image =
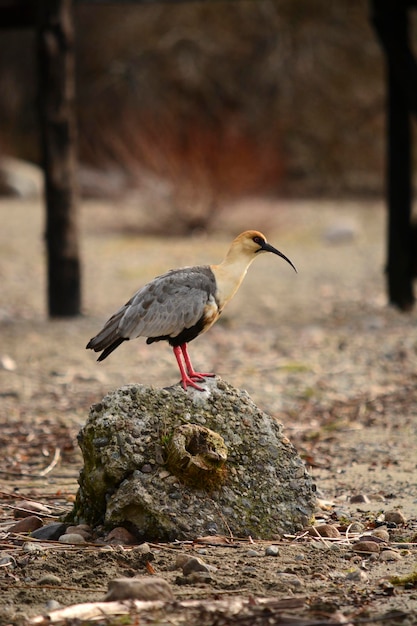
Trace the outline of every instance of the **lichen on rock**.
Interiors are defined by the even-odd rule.
[[[182,540],[212,533],[268,538],[303,528],[313,514],[315,503],[315,487],[295,449],[282,432],[282,425],[275,419],[260,410],[244,391],[237,390],[219,378],[206,380],[204,392],[189,389],[186,393],[179,384],[166,390],[138,385],[128,385],[106,395],[101,402],[91,407],[89,418],[78,436],[84,459],[84,466],[80,473],[79,489],[71,518],[94,525],[104,524],[108,527],[124,525],[133,530],[140,540]]]

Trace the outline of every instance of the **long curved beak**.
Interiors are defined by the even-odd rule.
[[[298,273],[296,268],[290,259],[287,257],[281,252],[265,241],[262,246],[259,250],[260,251],[270,252],[275,254],[279,256],[285,260],[286,262],[290,264],[296,273]]]

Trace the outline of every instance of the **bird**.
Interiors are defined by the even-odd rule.
[[[147,344],[166,340],[172,348],[179,368],[183,388],[192,387],[200,391],[204,389],[197,383],[216,374],[197,372],[193,367],[187,348],[187,344],[206,331],[217,321],[227,303],[232,299],[240,286],[252,262],[262,253],[270,252],[282,258],[297,272],[293,262],[281,252],[268,243],[265,236],[257,230],[248,230],[238,235],[232,242],[224,259],[220,264],[185,267],[171,270],[155,278],[141,288],[121,307],[111,316],[100,331],[88,343],[86,348],[101,353],[97,360],[102,361],[124,342],[139,337],[146,337]]]

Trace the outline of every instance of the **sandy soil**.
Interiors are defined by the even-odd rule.
[[[41,553],[25,553],[21,538],[6,533],[13,521],[13,509],[23,497],[49,505],[52,516],[70,510],[77,487],[77,476],[82,462],[75,438],[87,415],[89,406],[111,389],[130,382],[166,386],[179,379],[174,359],[166,345],[146,346],[142,340],[123,346],[101,365],[83,347],[109,315],[148,279],[174,266],[220,261],[232,236],[247,228],[263,229],[269,240],[291,258],[299,270],[297,275],[282,261],[265,255],[252,266],[242,287],[221,321],[206,335],[195,340],[190,350],[197,367],[215,371],[235,387],[245,388],[260,407],[280,420],[314,476],[322,502],[317,511],[317,524],[330,521],[341,530],[341,538],[322,540],[317,538],[283,537],[278,543],[278,557],[264,556],[268,543],[239,538],[229,546],[151,546],[153,570],[171,582],[175,598],[266,597],[299,599],[285,615],[332,624],[343,615],[353,623],[378,617],[381,623],[417,624],[417,594],[415,578],[417,547],[416,413],[416,312],[405,314],[387,306],[384,277],[384,213],[381,205],[350,202],[243,202],[218,215],[208,236],[163,239],[140,234],[137,208],[131,205],[113,207],[95,203],[84,204],[81,215],[84,316],[74,319],[49,321],[46,317],[42,211],[40,204],[4,199],[0,203],[0,273],[2,296],[0,303],[0,441],[2,452],[0,463],[0,624],[24,623],[27,617],[46,613],[46,603],[52,599],[66,605],[103,599],[109,580],[120,575],[150,574],[132,548],[65,547],[47,543]],[[383,523],[386,512],[400,509],[406,522],[389,526],[392,561],[384,553],[358,555],[353,548],[353,539]],[[209,583],[182,586],[174,566],[177,549],[199,555],[216,568]],[[52,585],[41,581],[46,573],[54,573],[60,580]],[[393,585],[393,576],[409,577],[408,584]],[[51,471],[41,475],[58,453],[60,458]],[[366,495],[364,503],[350,503],[351,496]],[[175,610],[168,618],[175,624]]]

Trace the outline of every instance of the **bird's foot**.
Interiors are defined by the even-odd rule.
[[[197,385],[191,377],[187,375],[183,375],[182,378],[182,385],[185,391],[186,390],[189,385],[199,391],[204,391],[203,387]],[[203,379],[203,377],[201,377],[197,379]]]
[[[188,374],[191,379],[202,380],[203,380],[208,377],[215,377],[215,373],[205,373],[192,371],[190,372],[189,370]]]

